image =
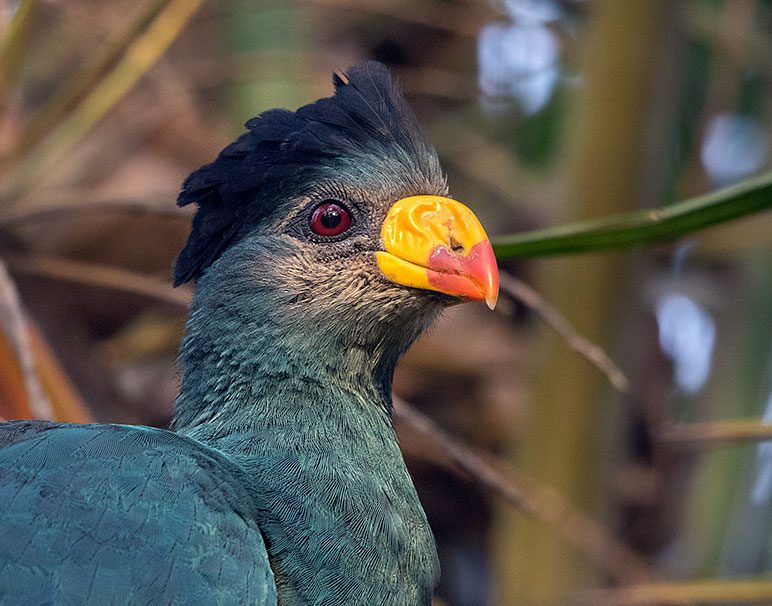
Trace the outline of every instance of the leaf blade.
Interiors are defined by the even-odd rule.
[[[675,240],[700,230],[748,215],[772,208],[772,171],[739,184],[677,203],[667,207],[609,216],[571,224],[493,238],[493,247],[498,260],[516,257],[538,257],[608,251],[662,243]]]

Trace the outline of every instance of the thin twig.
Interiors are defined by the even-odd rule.
[[[590,591],[575,597],[570,603],[587,606],[649,606],[653,604],[660,606],[683,606],[703,604],[772,604],[772,580],[763,579],[690,581],[684,582],[649,583],[617,589]]]
[[[597,522],[572,508],[557,491],[549,486],[538,484],[516,472],[503,461],[481,455],[448,434],[430,419],[400,399],[395,398],[395,416],[421,435],[424,440],[447,458],[444,463],[451,469],[469,475],[473,481],[483,486],[547,525],[563,540],[585,554],[601,569],[620,583],[643,582],[650,581],[658,576],[637,554],[615,538]]]
[[[657,442],[675,446],[717,447],[730,446],[743,443],[752,442],[768,441],[772,440],[772,423],[760,420],[731,420],[711,422],[702,422],[670,425],[662,428],[655,432],[654,437]]]
[[[4,259],[11,273],[39,276],[140,295],[164,302],[182,310],[187,311],[191,296],[191,289],[184,287],[173,289],[170,284],[139,273],[107,265],[77,261],[62,258],[34,255],[5,255]]]
[[[606,375],[611,384],[619,391],[625,393],[629,390],[629,382],[625,375],[602,348],[580,335],[562,314],[558,310],[548,303],[530,286],[505,272],[500,272],[500,288],[502,293],[513,299],[519,300],[535,313],[549,326],[562,336],[569,347],[584,357]]]
[[[30,409],[35,418],[44,419],[52,419],[52,407],[38,378],[35,359],[30,344],[30,335],[25,316],[16,287],[4,264],[0,261],[0,326],[13,346],[24,380]]]

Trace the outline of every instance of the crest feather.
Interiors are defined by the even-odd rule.
[[[222,150],[215,161],[200,168],[188,177],[177,200],[178,206],[197,205],[189,238],[176,263],[174,282],[175,286],[197,279],[225,250],[247,234],[289,194],[330,175],[336,160],[343,157],[375,157],[397,153],[411,163],[406,169],[422,175],[429,181],[443,181],[435,151],[423,141],[416,119],[384,65],[374,62],[367,62],[350,69],[347,74],[333,74],[334,95],[295,110],[270,110],[246,122],[247,132]]]

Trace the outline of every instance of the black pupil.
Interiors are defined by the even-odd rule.
[[[324,227],[328,229],[332,229],[340,225],[342,219],[340,209],[334,206],[330,206],[323,211],[320,218],[321,223]]]

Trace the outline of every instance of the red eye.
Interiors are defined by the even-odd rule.
[[[316,234],[322,236],[336,236],[341,234],[347,230],[351,224],[351,217],[348,211],[340,205],[334,202],[324,202],[315,208],[311,217],[310,224],[311,230]]]

